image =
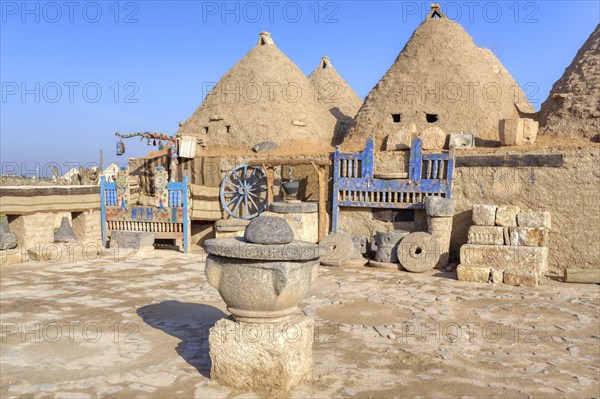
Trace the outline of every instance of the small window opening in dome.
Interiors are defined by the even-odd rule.
[[[230,133],[230,128],[231,126],[230,125],[226,125],[226,132],[229,133]]]
[[[266,43],[265,39],[261,37],[260,44],[262,45],[266,45]]]
[[[438,121],[438,119],[439,119],[437,114],[426,114],[426,119],[428,123],[434,123]]]
[[[322,68],[325,69],[327,69],[329,67],[327,62],[324,61],[323,64]]]
[[[392,114],[392,118],[394,123],[400,123],[401,121],[401,114]]]
[[[205,125],[204,130],[205,134],[209,134],[208,133],[209,128],[206,126]]]

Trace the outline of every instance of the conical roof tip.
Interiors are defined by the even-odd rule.
[[[275,44],[272,38],[270,33],[265,31],[263,31],[259,33],[259,39],[257,45],[257,46],[268,45],[273,45]]]
[[[427,20],[432,19],[436,17],[441,18],[446,18],[446,16],[442,13],[441,8],[439,3],[434,3],[432,4],[431,5],[431,9],[426,19]]]
[[[333,66],[328,56],[322,56],[319,66],[322,69],[333,68]]]

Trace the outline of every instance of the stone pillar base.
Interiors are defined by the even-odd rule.
[[[314,321],[302,315],[295,315],[286,321],[278,324],[238,323],[231,319],[220,319],[210,331],[209,340],[209,348],[212,365],[210,375],[211,379],[240,390],[248,390],[260,393],[287,392],[294,386],[311,378],[313,365],[312,354],[312,346],[314,338]]]
[[[443,269],[449,264],[449,251],[451,238],[453,217],[434,217],[428,216],[427,220],[428,224],[428,232],[439,241],[440,257],[436,267],[438,269]]]

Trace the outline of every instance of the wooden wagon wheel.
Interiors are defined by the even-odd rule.
[[[237,166],[226,175],[221,184],[220,189],[220,201],[223,208],[228,214],[236,218],[249,220],[257,216],[262,212],[266,210],[267,204],[267,181],[266,174],[263,168],[259,166],[255,167],[248,166],[247,164],[243,164]]]

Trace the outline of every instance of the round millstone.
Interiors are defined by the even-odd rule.
[[[242,238],[227,238],[223,239],[207,239],[204,245],[205,251],[209,254],[229,258],[233,258],[270,261],[296,261],[313,260],[318,259],[320,254],[319,245],[303,241],[294,240],[290,243],[281,245],[271,245],[257,244],[245,242]]]
[[[440,247],[437,239],[428,233],[421,232],[412,233],[403,238],[398,247],[397,253],[401,265],[407,270],[413,272],[424,272],[433,269],[437,263],[440,257]]]
[[[293,231],[286,220],[280,217],[266,216],[259,216],[251,221],[246,228],[244,235],[245,240],[249,243],[268,245],[285,244],[291,243],[294,239]]]
[[[271,212],[283,214],[296,213],[316,213],[318,210],[318,203],[314,202],[303,202],[299,201],[295,202],[289,201],[284,202],[275,202],[270,204],[269,209]]]
[[[348,263],[353,253],[355,252],[354,243],[351,236],[341,230],[330,234],[323,238],[319,243],[323,251],[323,255],[321,257],[321,264],[327,266],[340,266]]]

